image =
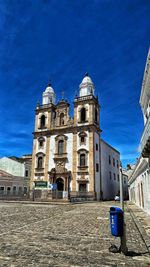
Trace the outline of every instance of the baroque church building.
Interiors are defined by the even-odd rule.
[[[104,172],[102,169],[105,164],[101,164],[101,159],[100,122],[100,106],[97,98],[94,94],[94,85],[88,74],[86,74],[81,83],[79,89],[79,96],[74,97],[74,114],[73,118],[70,118],[69,113],[69,107],[70,105],[67,100],[63,99],[57,103],[55,93],[50,83],[43,93],[42,101],[42,105],[38,104],[35,111],[35,123],[32,160],[32,170],[30,188],[33,198],[49,200],[55,198],[71,199],[72,201],[75,199],[95,199],[99,200],[104,198],[105,184],[104,179],[108,180],[100,175]],[[109,146],[116,161],[116,167],[120,159],[120,155],[118,151]],[[110,173],[107,169],[107,178],[110,179]],[[117,193],[115,188],[112,198]],[[119,169],[116,175],[116,180],[119,173]],[[109,161],[111,155],[108,155]],[[104,175],[106,175],[106,170]]]

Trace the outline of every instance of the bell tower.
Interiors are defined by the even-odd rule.
[[[73,186],[73,191],[78,191],[85,190],[94,197],[98,199],[100,198],[100,114],[100,106],[97,98],[94,94],[94,85],[87,72],[79,87],[79,96],[76,96],[74,100],[74,127],[75,125],[77,130],[74,134],[74,154],[73,159],[74,157]]]
[[[33,145],[32,162],[32,172],[31,176],[30,189],[32,190],[34,185],[39,181],[40,183],[41,181],[48,185],[48,170],[49,154],[50,140],[50,136],[49,131],[54,128],[55,123],[56,111],[55,113],[56,107],[55,103],[56,99],[56,96],[54,90],[51,85],[49,83],[42,95],[42,104],[41,106],[39,102],[35,110],[35,121]]]
[[[100,126],[100,114],[99,116],[100,110],[100,106],[98,102],[98,98],[94,96],[94,85],[91,79],[88,74],[89,73],[86,73],[79,87],[79,96],[76,96],[74,100],[74,123],[77,125],[84,125],[82,126],[89,125],[94,125],[99,128]]]

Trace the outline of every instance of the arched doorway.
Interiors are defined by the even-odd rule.
[[[56,198],[63,198],[64,184],[64,180],[61,178],[59,178],[56,180],[57,188]]]

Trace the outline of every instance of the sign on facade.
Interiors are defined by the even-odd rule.
[[[47,181],[35,181],[35,190],[36,188],[39,189],[47,189]]]

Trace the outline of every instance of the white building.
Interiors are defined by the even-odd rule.
[[[129,198],[128,182],[128,171],[125,169],[122,170],[122,175],[123,189],[123,194],[124,200],[128,200]]]
[[[25,168],[24,163],[21,162],[17,160],[6,157],[2,157],[1,159],[0,157],[0,170],[2,170],[6,172],[15,176],[20,176],[24,177],[25,173]]]
[[[118,152],[103,141],[100,143],[100,106],[97,98],[94,94],[94,85],[90,77],[86,74],[79,87],[79,96],[76,96],[74,100],[74,114],[73,118],[70,118],[69,113],[69,105],[68,101],[63,99],[56,104],[56,96],[54,90],[50,84],[43,93],[42,105],[37,105],[35,113],[35,123],[32,160],[32,170],[30,186],[31,192],[34,193],[36,198],[50,199],[55,198],[72,199],[70,200],[82,198],[100,200],[104,196],[109,199],[114,197],[118,188],[118,172],[117,165],[120,161]],[[106,172],[104,160],[108,161],[109,154],[112,158],[112,164],[115,159],[115,167],[112,165],[111,167],[107,164],[112,171],[112,175],[116,175],[111,182]],[[51,190],[53,184],[58,190]],[[101,173],[101,161],[103,164]],[[112,184],[115,189],[112,190]]]
[[[25,155],[20,158],[16,157],[4,157],[0,158],[0,169],[1,173],[0,178],[0,183],[1,189],[0,189],[2,193],[6,193],[7,189],[7,184],[8,180],[9,182],[8,188],[9,188],[11,193],[14,192],[18,192],[18,188],[21,187],[21,183],[23,187],[23,183],[25,188],[25,192],[28,191],[29,191],[29,184],[31,173],[32,155]],[[20,183],[19,187],[16,181],[20,181]],[[16,188],[16,191],[13,191],[13,188]],[[24,191],[23,189],[22,192],[24,192]],[[12,182],[12,187],[11,185]]]
[[[141,151],[141,155],[139,159],[136,164],[135,168],[131,175],[129,179],[129,185],[130,187],[129,192],[130,200],[143,209],[147,212],[150,213],[150,48],[148,54],[148,55],[146,63],[143,81],[140,99],[140,103],[142,110],[144,121],[144,128],[140,144]]]
[[[119,172],[120,158],[120,154],[118,151],[101,139],[101,186],[103,194],[103,200],[104,200],[115,199],[113,198],[117,195],[120,195],[120,183]]]

